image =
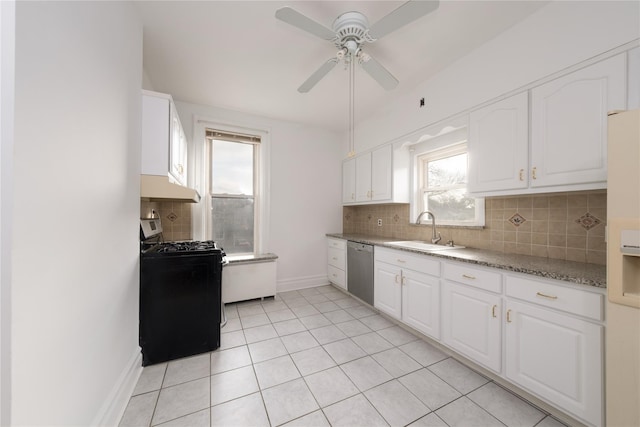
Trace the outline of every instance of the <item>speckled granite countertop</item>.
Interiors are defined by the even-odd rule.
[[[577,262],[514,254],[472,248],[450,249],[439,251],[425,251],[389,245],[385,243],[402,240],[400,239],[384,238],[364,235],[352,234],[329,233],[327,236],[361,243],[374,245],[452,260],[459,261],[521,273],[601,288],[606,288],[606,266],[602,265]]]

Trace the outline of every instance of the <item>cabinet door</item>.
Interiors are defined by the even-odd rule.
[[[376,201],[392,199],[392,148],[390,144],[372,152],[371,159],[371,199]]]
[[[383,262],[375,261],[374,288],[374,306],[389,315],[397,319],[401,319],[402,309],[401,300],[402,296],[401,281],[401,276],[402,272],[400,268]]]
[[[524,92],[470,113],[469,124],[469,138],[468,142],[469,168],[468,188],[470,192],[474,192],[528,188],[528,93]]]
[[[455,350],[468,357],[472,360],[498,373],[501,371],[501,323],[500,314],[501,300],[498,296],[446,281],[443,284],[442,312],[443,342]]]
[[[343,203],[352,203],[356,201],[356,159],[351,159],[343,162],[343,169],[342,184],[343,182],[342,199]]]
[[[440,285],[439,278],[409,270],[402,270],[402,320],[419,331],[434,338],[439,339],[440,335],[439,321],[440,317]]]
[[[356,175],[356,201],[358,202],[371,200],[371,153],[367,153],[360,156],[356,157],[355,161]]]
[[[607,171],[607,111],[615,109],[626,109],[625,55],[621,54],[545,84],[532,90],[532,116],[531,187],[539,187],[572,184],[603,183],[602,187],[606,187]]]
[[[186,138],[183,131],[176,108],[172,103],[171,106],[171,137],[169,143],[170,161],[170,168],[169,170],[174,179],[181,185],[186,185]]]
[[[552,402],[559,407],[595,425],[602,425],[602,409],[603,405],[602,386],[602,357],[603,327],[595,324],[528,304],[507,301],[506,347],[506,377],[515,383]]]
[[[142,123],[141,156],[141,173],[149,175],[161,175],[166,176],[169,171],[168,167],[169,163],[169,153],[168,146],[171,133],[170,103],[169,99],[152,96],[142,95]]]

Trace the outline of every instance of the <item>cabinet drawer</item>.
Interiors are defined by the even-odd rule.
[[[337,239],[329,238],[330,239],[327,239],[329,248],[334,248],[339,249],[346,250],[346,241],[341,239]]]
[[[328,268],[328,275],[329,281],[343,288],[346,288],[346,276],[345,271],[337,268],[333,266],[329,265]]]
[[[462,264],[444,263],[444,278],[448,280],[469,285],[492,292],[498,293],[502,293],[502,278],[500,273],[485,270],[469,266]]]
[[[413,254],[403,251],[392,250],[380,247],[376,247],[374,252],[375,260],[385,262],[394,265],[403,269],[408,269],[427,274],[438,276],[440,275],[440,262],[427,255],[419,255]]]
[[[514,276],[506,275],[506,295],[510,297],[521,299],[543,306],[582,316],[601,321],[604,319],[603,307],[604,299],[602,294],[575,289],[557,285],[552,283],[535,280]]]
[[[337,249],[330,246],[328,249],[328,264],[342,270],[345,270],[345,253],[344,249]]]

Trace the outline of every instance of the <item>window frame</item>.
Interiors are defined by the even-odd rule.
[[[466,116],[461,116],[448,119],[426,127],[403,138],[404,144],[410,152],[410,160],[411,192],[409,202],[409,224],[415,224],[420,213],[424,211],[423,202],[421,167],[418,158],[428,153],[436,157],[440,153],[450,152],[459,146],[467,147],[465,152],[469,153],[467,144],[468,134],[468,121]],[[436,225],[441,225],[458,228],[471,228],[475,229],[484,227],[485,220],[484,197],[474,197],[476,204],[476,209],[474,221],[446,221],[436,217]],[[469,169],[467,164],[467,185]]]
[[[206,151],[207,155],[206,159],[207,187],[207,200],[206,231],[208,239],[215,240],[213,233],[213,219],[211,214],[213,207],[213,199],[232,199],[253,200],[253,251],[247,252],[234,252],[230,255],[241,255],[254,254],[258,253],[257,249],[260,244],[259,220],[261,208],[261,198],[257,196],[260,185],[259,167],[260,161],[260,138],[256,136],[257,141],[252,142],[246,141],[234,141],[229,139],[206,136]],[[213,159],[212,154],[214,141],[218,141],[241,144],[252,145],[252,156],[253,170],[252,175],[252,194],[218,193],[213,193],[213,172],[212,163]],[[206,128],[207,131],[212,129]]]
[[[258,177],[258,183],[254,189],[254,197],[259,200],[259,210],[254,210],[254,255],[268,251],[270,239],[270,197],[269,193],[270,177],[269,165],[270,161],[271,129],[267,127],[260,127],[249,123],[232,121],[228,122],[219,122],[208,116],[194,114],[193,119],[194,141],[199,141],[195,145],[195,153],[192,159],[192,180],[194,188],[203,195],[201,203],[197,204],[192,210],[193,238],[197,240],[210,240],[212,235],[211,218],[211,199],[209,192],[210,169],[208,164],[210,155],[206,129],[215,129],[224,132],[260,136],[258,161],[254,163],[254,179]]]
[[[465,184],[458,184],[442,187],[427,187],[425,182],[426,180],[426,172],[425,168],[429,162],[438,160],[463,154],[467,154],[467,162],[468,160],[468,148],[466,140],[462,142],[457,142],[453,144],[438,147],[430,150],[426,150],[415,155],[416,172],[415,177],[417,184],[413,202],[417,207],[417,211],[420,212],[427,210],[424,204],[425,194],[436,189],[441,190],[466,189],[468,182],[468,163],[467,166],[467,178]],[[474,199],[475,213],[473,220],[467,221],[455,221],[439,218],[436,219],[436,224],[440,225],[462,227],[477,227],[485,225],[485,221],[484,198],[472,197]]]

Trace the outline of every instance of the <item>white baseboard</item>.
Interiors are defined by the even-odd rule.
[[[136,350],[114,385],[109,395],[91,424],[93,426],[117,426],[120,421],[139,378],[142,372],[142,357],[139,346],[136,346]]]
[[[313,287],[326,285],[330,284],[327,275],[317,275],[315,276],[306,276],[287,279],[282,279],[277,281],[277,292],[283,292]]]

